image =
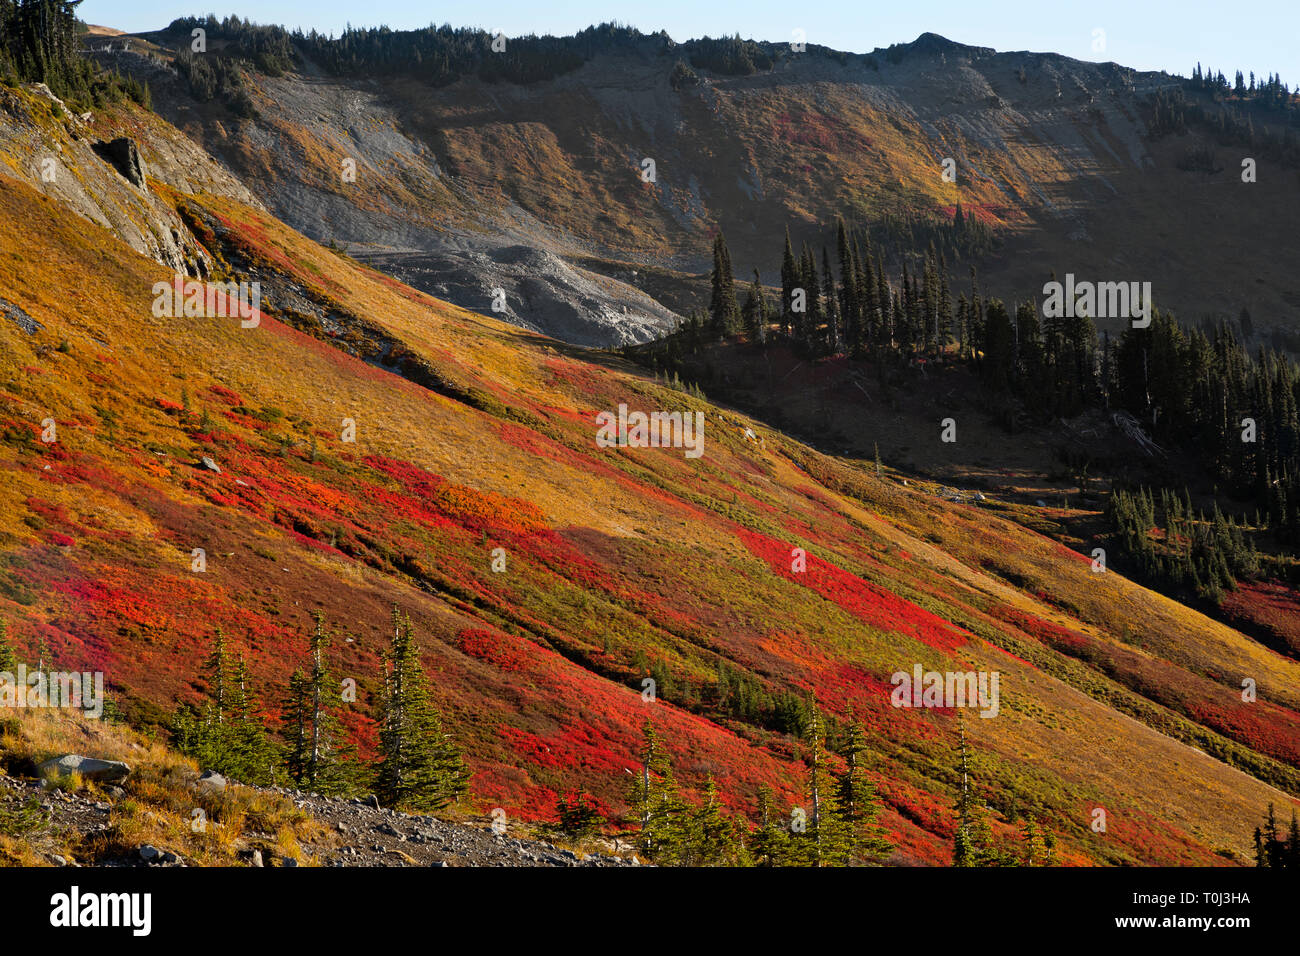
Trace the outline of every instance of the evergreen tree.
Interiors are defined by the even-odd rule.
[[[713,267],[711,277],[711,294],[709,314],[711,334],[718,339],[724,338],[734,332],[739,323],[739,308],[736,300],[730,255],[723,235],[720,230],[714,241],[713,250]]]
[[[214,634],[213,647],[203,666],[206,673],[206,699],[199,708],[183,703],[172,717],[172,733],[177,749],[196,760],[201,766],[247,784],[268,785],[277,781],[276,767],[280,762],[279,756],[267,733],[265,721],[254,693],[244,658],[230,653],[223,631],[218,628]]]
[[[385,806],[426,812],[440,809],[459,799],[468,789],[468,772],[458,751],[443,730],[441,717],[432,703],[409,617],[394,608],[392,641],[384,657],[384,691],[379,736],[380,761],[377,773],[377,796]]]
[[[768,320],[767,302],[761,284],[758,270],[755,268],[753,281],[749,289],[743,309],[743,317],[746,334],[751,342],[764,342],[766,335]]]
[[[18,663],[17,657],[8,636],[8,624],[6,620],[0,618],[0,673],[6,673],[12,676],[15,675]]]
[[[846,837],[849,857],[853,862],[865,863],[877,862],[890,854],[893,847],[876,821],[879,811],[875,790],[867,776],[865,767],[866,737],[861,722],[852,721],[840,756],[845,760],[845,771],[839,776],[837,793],[840,810],[847,832]]]
[[[638,845],[642,853],[652,859],[670,849],[677,835],[678,820],[683,810],[668,757],[659,740],[651,722],[648,717],[643,726],[643,741],[640,772],[634,779],[630,801],[639,825]]]
[[[849,861],[849,829],[842,816],[830,769],[823,727],[823,719],[814,702],[805,736],[807,751],[805,758],[808,769],[806,792],[809,802],[805,832],[793,835],[791,850],[793,859],[803,865],[817,867],[846,865]]]
[[[772,867],[785,865],[789,855],[790,839],[790,831],[775,811],[772,792],[769,786],[761,785],[758,791],[757,805],[758,815],[758,826],[752,838],[751,849],[755,865]]]
[[[296,668],[290,676],[287,692],[281,704],[283,733],[286,741],[285,762],[289,779],[301,787],[306,779],[310,748],[311,696],[309,682],[300,668]]]
[[[354,749],[345,742],[345,735],[337,716],[341,703],[335,682],[329,670],[326,653],[330,638],[321,612],[314,614],[315,625],[309,646],[310,673],[305,674],[298,668],[291,677],[285,706],[288,749],[286,760],[290,776],[299,786],[327,795],[347,792],[355,788]]]
[[[790,335],[797,322],[792,307],[795,288],[799,285],[798,271],[793,254],[788,226],[785,231],[785,240],[781,270],[782,294],[782,302],[780,316],[780,327],[783,335]]]
[[[557,822],[548,828],[574,842],[581,843],[598,833],[605,819],[598,810],[590,804],[588,795],[581,790],[571,795],[561,795],[557,801]]]

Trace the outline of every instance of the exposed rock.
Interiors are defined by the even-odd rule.
[[[41,330],[43,326],[35,320],[22,309],[0,297],[0,313],[12,320],[26,333],[31,335]]]
[[[83,779],[103,783],[120,783],[126,780],[131,772],[130,766],[123,762],[103,760],[76,755],[68,754],[45,761],[38,766],[38,774],[46,779],[70,776],[75,773]]]
[[[202,466],[208,470],[212,471],[219,474],[222,470],[218,464],[211,457],[204,456],[201,460]]]
[[[226,778],[220,774],[214,771],[209,770],[203,772],[196,782],[196,787],[201,790],[215,792],[220,792],[225,790],[227,786]]]
[[[140,858],[147,863],[151,863],[162,858],[163,854],[158,848],[147,844],[141,846],[138,851]]]
[[[143,190],[146,185],[146,176],[145,167],[137,146],[133,140],[125,137],[120,137],[109,142],[96,144],[94,148],[99,155],[112,165],[133,185]]]

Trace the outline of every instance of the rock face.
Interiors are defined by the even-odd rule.
[[[86,780],[111,784],[123,783],[131,773],[131,767],[124,762],[102,760],[78,755],[68,754],[45,761],[38,766],[38,773],[45,778],[67,777],[75,773]]]
[[[109,142],[96,144],[95,149],[98,154],[112,165],[133,185],[143,190],[146,185],[146,176],[145,167],[138,148],[133,140],[125,137],[120,137]]]
[[[209,770],[202,773],[196,782],[197,789],[212,792],[217,792],[224,791],[227,787],[227,781],[222,775],[214,771]]]
[[[240,182],[187,136],[150,112],[119,106],[104,111],[117,128],[127,119],[133,132],[131,138],[96,141],[89,123],[65,110],[53,121],[39,100],[55,98],[39,84],[15,89],[0,85],[0,159],[6,175],[18,178],[91,222],[110,231],[141,254],[157,261],[174,273],[206,278],[211,268],[208,254],[167,199],[147,188],[146,177],[183,195],[202,192],[229,197],[258,209],[262,205]]]

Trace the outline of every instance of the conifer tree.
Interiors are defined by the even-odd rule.
[[[314,629],[309,646],[309,673],[305,674],[298,668],[291,677],[285,707],[289,747],[286,759],[290,776],[299,786],[327,795],[347,792],[355,786],[354,748],[344,742],[345,735],[336,715],[341,703],[335,682],[329,670],[326,652],[330,638],[321,612],[314,614]]]
[[[743,837],[743,829],[737,817],[726,813],[722,806],[716,783],[710,776],[706,785],[703,802],[693,814],[689,856],[689,865],[706,866],[743,866],[749,864],[750,859]]]
[[[816,867],[845,865],[849,860],[848,829],[841,815],[839,803],[828,763],[822,716],[814,701],[805,736],[807,751],[805,761],[808,766],[806,792],[809,802],[805,832],[796,835],[792,841],[793,855],[801,864]]]
[[[766,335],[768,320],[767,303],[760,280],[759,272],[755,268],[753,281],[750,286],[743,310],[744,325],[747,336],[751,342],[764,342]]]
[[[739,323],[739,308],[737,304],[730,255],[723,235],[720,230],[714,241],[713,250],[713,267],[711,277],[711,294],[709,314],[711,332],[716,338],[721,339],[732,333]]]
[[[839,776],[837,794],[841,813],[846,829],[846,840],[850,859],[858,864],[876,862],[889,855],[893,847],[877,823],[879,809],[874,788],[866,774],[865,762],[866,744],[865,732],[860,722],[851,720],[846,740],[840,752],[845,762],[845,771]]]
[[[785,865],[789,855],[790,831],[776,812],[771,788],[766,785],[760,785],[757,798],[758,825],[753,835],[751,849],[754,863],[759,866],[773,867]]]
[[[279,756],[268,735],[243,657],[231,654],[223,632],[219,627],[214,634],[212,650],[204,662],[207,684],[206,699],[199,709],[187,704],[181,705],[173,717],[172,732],[177,748],[204,767],[248,784],[268,785],[275,782]]]
[[[283,732],[286,740],[285,762],[289,779],[301,787],[306,778],[310,740],[311,708],[309,682],[300,668],[296,668],[290,676],[287,692],[281,704]]]
[[[468,789],[468,772],[458,751],[443,730],[441,717],[431,701],[427,680],[420,662],[409,616],[393,608],[393,638],[384,657],[384,686],[379,738],[379,761],[376,789],[380,802],[386,806],[427,812],[440,809],[459,799]]]
[[[668,757],[648,716],[643,726],[643,740],[639,773],[635,775],[630,800],[639,825],[639,847],[647,857],[654,858],[672,844],[680,809],[676,785]]]
[[[799,284],[798,271],[792,249],[788,226],[785,231],[785,242],[781,267],[782,299],[780,315],[780,325],[782,334],[788,336],[795,326],[796,320],[792,307],[794,290]]]
[[[18,661],[8,635],[8,624],[6,620],[0,618],[0,673],[15,674]]]
[[[598,810],[590,804],[588,795],[582,791],[561,795],[557,801],[557,822],[548,828],[570,840],[580,843],[598,833],[605,819]]]

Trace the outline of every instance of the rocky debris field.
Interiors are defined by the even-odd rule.
[[[431,816],[414,816],[378,807],[373,798],[345,800],[281,790],[294,799],[296,805],[333,829],[340,845],[325,852],[319,861],[327,866],[639,866],[637,857],[598,852],[590,853],[565,849],[543,840],[494,833],[489,823],[478,825],[445,821]]]
[[[249,831],[236,838],[240,859],[252,867],[316,865],[338,867],[513,867],[640,866],[640,861],[623,846],[607,842],[595,852],[569,850],[542,839],[492,831],[491,823],[455,822],[422,815],[411,815],[379,807],[375,798],[340,799],[277,788],[249,788],[285,797],[327,829],[329,835],[317,845],[306,847],[303,861],[270,850],[271,835]],[[79,861],[64,854],[60,847],[110,830],[114,804],[130,795],[116,784],[95,795],[66,791],[34,779],[22,779],[0,775],[0,826],[26,813],[30,826],[21,836],[37,855],[53,866],[187,866],[193,864],[182,853],[144,843],[125,855],[91,862]],[[199,789],[221,790],[230,785],[217,774],[206,773],[194,782]]]

